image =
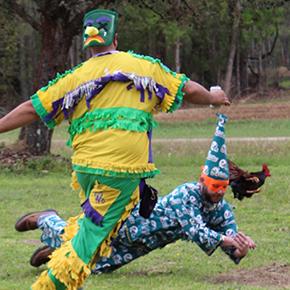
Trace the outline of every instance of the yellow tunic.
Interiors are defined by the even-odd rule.
[[[117,52],[96,56],[91,58],[74,69],[59,76],[45,87],[39,90],[32,98],[32,102],[38,114],[51,129],[66,118],[70,121],[69,132],[71,136],[71,143],[73,150],[72,161],[74,170],[81,172],[99,174],[107,176],[130,177],[152,177],[158,172],[150,155],[150,133],[156,124],[152,114],[159,111],[170,112],[178,108],[181,104],[183,95],[182,88],[188,79],[185,75],[174,73],[162,64],[159,60],[135,54],[131,52]]]

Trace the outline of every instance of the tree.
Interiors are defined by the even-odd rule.
[[[236,1],[229,0],[229,10],[232,16],[232,25],[231,38],[230,47],[226,75],[224,85],[224,89],[227,95],[230,95],[232,75],[233,71],[234,61],[238,47],[237,46],[240,31],[241,11],[241,5],[240,0],[234,0]]]
[[[38,32],[40,37],[40,55],[37,66],[35,70],[36,79],[34,83],[34,91],[47,84],[50,79],[54,78],[57,72],[61,72],[69,67],[68,53],[74,36],[80,33],[82,25],[82,19],[84,12],[90,9],[95,8],[101,5],[106,7],[114,1],[95,0],[89,1],[64,0],[60,1],[55,0],[27,1],[11,0],[1,4],[14,15],[16,15],[31,26],[34,30]],[[50,152],[52,132],[41,122],[36,122],[24,128],[20,135],[31,154],[38,155],[44,154]]]

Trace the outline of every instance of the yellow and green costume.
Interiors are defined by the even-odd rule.
[[[40,89],[32,98],[33,106],[43,121],[51,128],[67,119],[70,124],[69,128],[70,138],[69,142],[73,149],[72,164],[75,174],[74,183],[79,185],[81,189],[80,195],[83,212],[75,222],[71,234],[66,237],[63,245],[54,252],[47,271],[43,273],[32,287],[32,289],[78,289],[89,274],[93,262],[100,256],[109,256],[111,252],[110,241],[139,200],[139,186],[141,179],[152,177],[158,173],[153,161],[151,146],[152,129],[157,125],[152,115],[158,111],[171,112],[175,110],[181,105],[183,96],[182,89],[188,78],[184,75],[172,72],[157,59],[128,52],[112,51],[96,55],[70,71],[58,76],[45,87]]]

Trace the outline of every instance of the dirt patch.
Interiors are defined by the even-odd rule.
[[[32,155],[27,151],[22,149],[18,150],[13,148],[14,149],[6,148],[1,148],[0,151],[0,156],[1,164],[8,167],[13,166],[16,164],[21,163],[25,164],[28,160],[32,158]]]
[[[225,114],[232,120],[241,120],[245,119],[249,120],[254,119],[289,119],[290,115],[290,103],[284,102],[286,103],[282,103],[252,104],[233,104],[229,107],[221,107],[218,111]],[[214,118],[214,114],[218,110],[205,107],[199,108],[177,110],[175,113],[169,114],[162,113],[156,116],[157,121],[192,121],[190,120],[201,121],[206,120],[209,118]]]
[[[57,165],[63,168],[65,167],[70,169],[70,160],[67,159],[59,155],[52,155],[54,154],[36,156],[32,155],[29,151],[16,144],[8,147],[0,147],[0,169],[4,168],[7,170],[20,171],[27,166],[31,169],[36,169],[45,173],[53,168]]]
[[[244,269],[221,274],[213,278],[209,279],[211,283],[219,284],[226,283],[234,283],[244,285],[249,285],[261,287],[265,287],[267,290],[270,287],[278,287],[284,289],[289,289],[290,285],[290,264],[282,264],[274,263],[270,265],[257,268],[248,269]]]
[[[20,242],[28,245],[33,245],[40,246],[41,244],[39,240],[31,239],[26,239],[24,240],[23,240]]]

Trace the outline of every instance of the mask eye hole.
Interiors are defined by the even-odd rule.
[[[84,28],[88,27],[89,26],[93,26],[93,20],[89,20],[91,19],[87,20],[84,24]]]
[[[97,26],[99,30],[103,30],[102,29],[106,31],[109,29],[107,27],[108,23],[106,22],[98,22],[97,20]]]

